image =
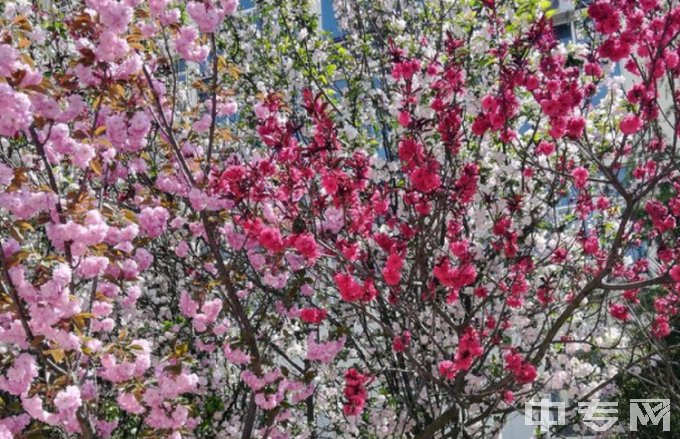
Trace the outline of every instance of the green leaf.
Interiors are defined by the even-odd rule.
[[[546,11],[550,9],[552,5],[552,2],[549,0],[543,0],[539,2],[539,7],[542,9],[540,10]]]

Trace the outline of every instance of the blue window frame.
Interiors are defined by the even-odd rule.
[[[384,160],[395,160],[394,153],[388,155],[387,144],[383,140],[390,137],[390,130],[389,126],[382,126],[378,132],[373,126],[367,126],[367,132],[369,135],[378,139],[378,146],[376,150],[376,156]],[[384,80],[379,76],[372,76],[371,81],[372,90],[376,90],[384,88]]]
[[[554,27],[554,32],[557,39],[564,44],[568,44],[568,43],[573,41],[573,36],[572,27],[571,23],[564,23]]]
[[[347,89],[348,89],[348,84],[347,80],[343,79],[341,79],[333,81],[333,91],[339,96],[337,97],[342,97]]]
[[[214,55],[211,52],[210,54],[205,60],[200,62],[199,65],[199,74],[201,78],[208,78],[212,73],[212,67]]]
[[[608,92],[608,88],[604,85],[601,85],[598,89],[596,93],[592,97],[590,101],[592,105],[596,106],[605,98]],[[612,76],[621,76],[621,70],[620,63],[616,62],[613,70],[611,73]]]
[[[323,30],[329,32],[332,36],[334,40],[341,39],[346,33],[340,28],[338,20],[334,9],[333,0],[321,0],[321,25]]]
[[[386,147],[382,144],[377,148],[377,150],[376,152],[378,157],[383,160],[388,160]]]
[[[578,193],[574,187],[570,186],[568,193],[564,197],[560,198],[556,206],[558,208],[564,208],[571,205],[571,204],[575,203]]]
[[[263,27],[263,20],[261,14],[257,14],[257,5],[255,0],[240,0],[239,9],[241,17],[247,18],[247,20],[252,21],[257,29],[261,31]]]
[[[176,62],[174,67],[177,74],[177,78],[178,82],[185,82],[187,79],[187,61],[181,58]]]
[[[641,245],[628,247],[624,255],[631,257],[633,261],[637,261],[646,258],[649,252],[648,244],[644,242],[640,244]]]

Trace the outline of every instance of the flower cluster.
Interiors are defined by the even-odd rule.
[[[507,417],[508,408],[547,390],[585,391],[604,398],[617,387],[600,385],[666,352],[663,340],[675,333],[680,305],[680,177],[678,147],[680,93],[665,90],[680,78],[680,8],[674,2],[613,0],[572,3],[591,18],[572,27],[583,33],[567,46],[559,42],[543,2],[456,1],[432,24],[432,11],[441,11],[439,0],[425,0],[395,9],[390,0],[332,4],[345,39],[334,45],[312,11],[284,2],[266,2],[240,14],[238,0],[84,0],[67,2],[4,1],[0,8],[0,215],[0,392],[0,437],[23,437],[37,432],[66,437],[273,437],[383,437],[442,434],[441,428],[477,438],[498,436],[497,423],[461,421]]]
[[[347,416],[357,416],[362,413],[366,404],[367,394],[366,386],[370,381],[370,376],[362,373],[353,368],[349,368],[346,372],[344,377],[345,381],[344,395],[346,399],[346,402],[343,406],[343,413]]]

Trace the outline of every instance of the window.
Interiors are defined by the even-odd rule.
[[[572,22],[565,23],[555,26],[554,30],[556,38],[565,45],[573,41],[573,35]]]
[[[332,36],[334,40],[339,40],[345,35],[344,31],[340,28],[333,3],[333,0],[320,0],[321,12],[321,26],[323,30],[329,32]]]
[[[210,55],[203,61],[199,62],[199,76],[205,80],[205,81],[209,80],[209,79],[212,74],[212,68],[214,56],[211,52]]]
[[[596,93],[592,97],[590,103],[595,106],[599,104],[606,96],[608,92],[608,88],[605,85],[601,85],[598,89]],[[614,66],[613,70],[611,74],[613,76],[621,76],[621,70],[620,63],[616,62]]]
[[[339,97],[343,96],[345,92],[348,88],[348,84],[347,80],[343,79],[339,79],[334,81],[333,82],[333,90],[335,94]]]
[[[174,68],[177,74],[177,78],[178,82],[185,82],[187,79],[187,64],[186,60],[185,60],[181,58],[180,57],[178,61],[174,63]]]

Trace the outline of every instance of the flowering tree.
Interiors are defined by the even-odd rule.
[[[597,0],[581,11],[582,42],[565,47],[554,39],[548,2],[475,0],[449,2],[337,1],[344,38],[337,42],[323,33],[307,1],[257,2],[257,13],[238,13],[237,1],[89,0],[82,2],[3,2],[0,41],[0,269],[0,438],[41,436],[98,437],[490,437],[524,400],[551,390],[567,390],[574,401],[613,392],[616,379],[678,347],[666,341],[678,310],[680,186],[678,136],[680,6],[673,0]],[[618,64],[628,73],[628,84],[611,74]]]

